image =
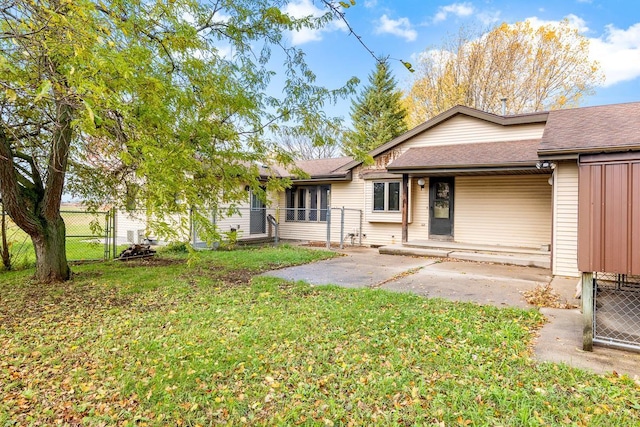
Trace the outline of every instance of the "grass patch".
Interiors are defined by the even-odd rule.
[[[283,247],[200,253],[194,255],[166,255],[138,261],[76,266],[74,281],[51,288],[28,283],[26,271],[3,275],[0,296],[0,425],[210,425],[215,424],[286,425],[299,423],[305,425],[638,425],[640,388],[628,378],[598,376],[561,365],[533,363],[529,349],[532,333],[543,321],[539,312],[455,303],[369,289],[359,290],[311,286],[264,277],[247,278],[266,269],[311,261],[333,255],[322,251]]]

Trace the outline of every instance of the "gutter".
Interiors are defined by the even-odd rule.
[[[294,178],[290,178],[292,182],[297,183],[318,183],[319,181],[334,182],[344,182],[352,180],[352,174],[350,170],[349,172],[343,175],[335,176],[337,175],[321,175],[313,176],[309,178],[299,179]]]
[[[453,175],[463,173],[503,172],[526,172],[545,173],[551,170],[539,169],[534,165],[524,165],[526,166],[504,167],[468,167],[458,168],[454,167],[442,168],[399,168],[387,169],[389,173],[400,174],[443,174],[445,173]]]
[[[605,152],[615,152],[636,151],[640,150],[640,145],[636,144],[631,145],[615,146],[586,147],[555,149],[539,149],[537,154],[541,157],[556,156],[567,156],[566,159],[576,159],[579,154],[595,154]]]

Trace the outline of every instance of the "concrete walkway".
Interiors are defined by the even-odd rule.
[[[548,269],[459,261],[444,260],[437,258],[414,257],[379,254],[376,249],[353,247],[340,252],[345,256],[310,264],[271,271],[267,275],[294,281],[302,280],[313,285],[333,284],[353,288],[371,287],[400,292],[411,292],[419,295],[505,307],[533,308],[524,299],[523,293],[550,282],[555,291],[559,293],[562,301],[580,306],[580,301],[573,298],[577,279],[552,278]],[[603,374],[615,371],[620,375],[624,374],[640,380],[640,353],[595,346],[593,352],[582,352],[582,316],[579,309],[561,309],[541,308],[548,321],[539,332],[534,344],[534,356],[537,360],[561,363]]]

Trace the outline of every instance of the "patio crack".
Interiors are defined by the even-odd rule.
[[[374,284],[368,285],[368,287],[374,289],[379,288],[388,283],[408,276],[415,274],[426,266],[418,266],[420,267],[415,267],[394,275],[384,280]]]

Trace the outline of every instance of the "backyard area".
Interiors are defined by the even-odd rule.
[[[187,253],[178,249],[161,251],[156,257],[128,262],[115,261],[74,266],[74,279],[62,285],[48,286],[30,283],[31,270],[1,273],[0,292],[0,425],[183,425],[447,425],[595,425],[624,426],[640,424],[640,384],[623,375],[598,375],[559,364],[535,362],[532,358],[532,340],[545,319],[537,309],[500,308],[375,289],[352,289],[334,286],[316,286],[257,274],[270,270],[317,261],[338,255],[332,252],[286,245],[271,247]]]

